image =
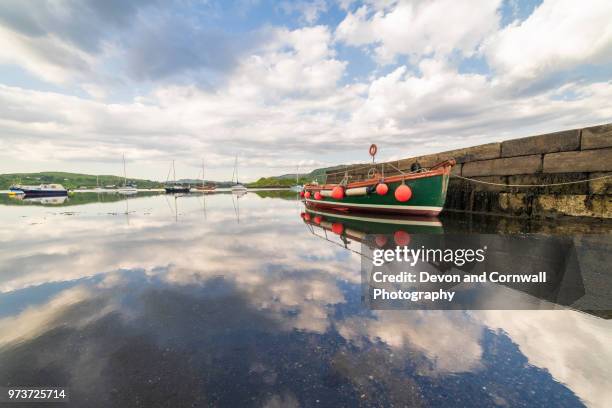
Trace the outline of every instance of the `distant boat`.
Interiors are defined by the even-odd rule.
[[[236,155],[234,169],[232,177],[232,183],[234,180],[234,175],[235,177],[235,184],[231,188],[232,193],[239,194],[243,194],[247,192],[247,187],[239,183],[238,178],[238,165],[237,158],[238,160],[238,155]]]
[[[122,194],[135,194],[138,192],[137,188],[131,185],[128,185],[127,180],[126,172],[125,155],[123,155],[123,164],[124,180],[124,184],[123,186],[118,188],[117,191]]]
[[[19,190],[14,192],[18,193],[21,192],[27,197],[39,197],[62,196],[68,196],[68,190],[64,188],[61,184],[42,184],[37,186],[19,186]]]
[[[216,188],[216,185],[212,183],[205,183],[205,175],[204,160],[202,160],[202,181],[201,185],[196,186],[190,189],[192,190],[190,191],[202,193],[210,192],[214,192]]]
[[[9,187],[9,191],[13,193],[19,193],[23,192],[21,190],[22,187],[19,185],[12,185]]]
[[[303,189],[303,185],[300,185],[299,182],[299,166],[296,166],[296,185],[291,186],[290,189],[292,191],[297,192],[301,192]]]
[[[185,186],[181,184],[177,184],[176,182],[175,163],[173,159],[170,171],[171,170],[173,174],[173,180],[172,184],[166,184],[165,188],[165,192],[169,194],[188,193],[190,192],[190,186]]]
[[[94,191],[99,192],[104,190],[103,188],[99,186],[99,176],[96,176],[96,189],[95,187]]]

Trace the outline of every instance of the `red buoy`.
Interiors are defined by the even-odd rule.
[[[396,188],[395,193],[395,197],[398,201],[403,202],[405,202],[411,199],[412,195],[412,191],[410,187],[404,184],[403,184]]]
[[[337,186],[332,189],[331,197],[337,200],[341,200],[344,196],[344,190],[341,186]]]
[[[313,220],[316,224],[320,224],[322,220],[322,216],[318,215],[316,216],[315,216]]]
[[[316,193],[315,191],[314,198],[317,200],[321,200],[322,198],[322,197],[321,193],[317,191]]]
[[[300,191],[300,193],[299,193],[301,198],[304,198],[305,193],[303,192],[305,191]]]
[[[308,199],[312,196],[311,195],[310,191],[306,191],[304,194],[304,197]]]
[[[337,234],[340,235],[343,233],[343,228],[344,230],[343,224],[339,223],[333,223],[332,226],[332,231]]]
[[[376,187],[376,193],[379,195],[386,195],[389,189],[386,183],[379,183]]]
[[[375,243],[376,243],[378,247],[382,247],[386,244],[388,240],[386,235],[378,234],[375,237]]]
[[[405,231],[399,230],[394,233],[394,240],[397,246],[406,246],[410,244],[411,238],[410,234]]]
[[[309,221],[310,221],[311,217],[309,213],[305,213],[304,216],[304,220]]]

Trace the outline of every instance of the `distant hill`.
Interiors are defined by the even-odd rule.
[[[38,173],[22,173],[0,174],[0,190],[7,190],[11,184],[22,184],[31,185],[55,183],[62,184],[66,189],[87,188],[96,188],[96,175],[62,172],[40,172]],[[124,182],[123,177],[110,175],[98,175],[100,187],[113,185],[118,186],[122,186]],[[128,184],[135,184],[140,188],[159,188],[163,187],[163,183],[156,181],[131,178],[128,178]]]
[[[296,173],[284,174],[279,176],[263,177],[255,182],[247,184],[247,186],[252,188],[259,187],[289,187],[296,184]],[[324,168],[316,169],[308,173],[299,173],[299,184],[303,185],[315,181],[321,183],[325,183],[325,171],[342,168],[344,166],[335,166]]]

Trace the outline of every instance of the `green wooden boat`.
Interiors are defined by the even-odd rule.
[[[322,185],[310,184],[305,186],[302,195],[308,208],[330,209],[338,211],[387,213],[435,216],[441,212],[444,206],[451,170],[456,161],[448,160],[434,166],[429,169],[411,173],[404,173],[386,177],[376,174],[371,179],[350,183],[330,184]],[[341,197],[332,197],[334,190],[342,189]],[[404,195],[399,194],[400,190]],[[380,184],[383,188],[379,189]]]

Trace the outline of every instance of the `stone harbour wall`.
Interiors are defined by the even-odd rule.
[[[612,178],[558,186],[534,187],[515,187],[511,185],[544,185],[591,179],[612,174],[612,123],[580,129],[575,129],[487,144],[384,163],[377,163],[377,167],[385,169],[385,175],[397,174],[396,167],[405,172],[415,161],[425,168],[453,157],[458,162],[451,174],[472,179],[501,184],[500,186],[477,183],[456,177],[451,177],[445,209],[481,213],[493,213],[516,216],[537,218],[541,217],[574,216],[604,218],[612,218]],[[361,164],[348,167],[355,179],[366,177],[367,171]],[[342,174],[328,174],[328,183],[340,182]]]

